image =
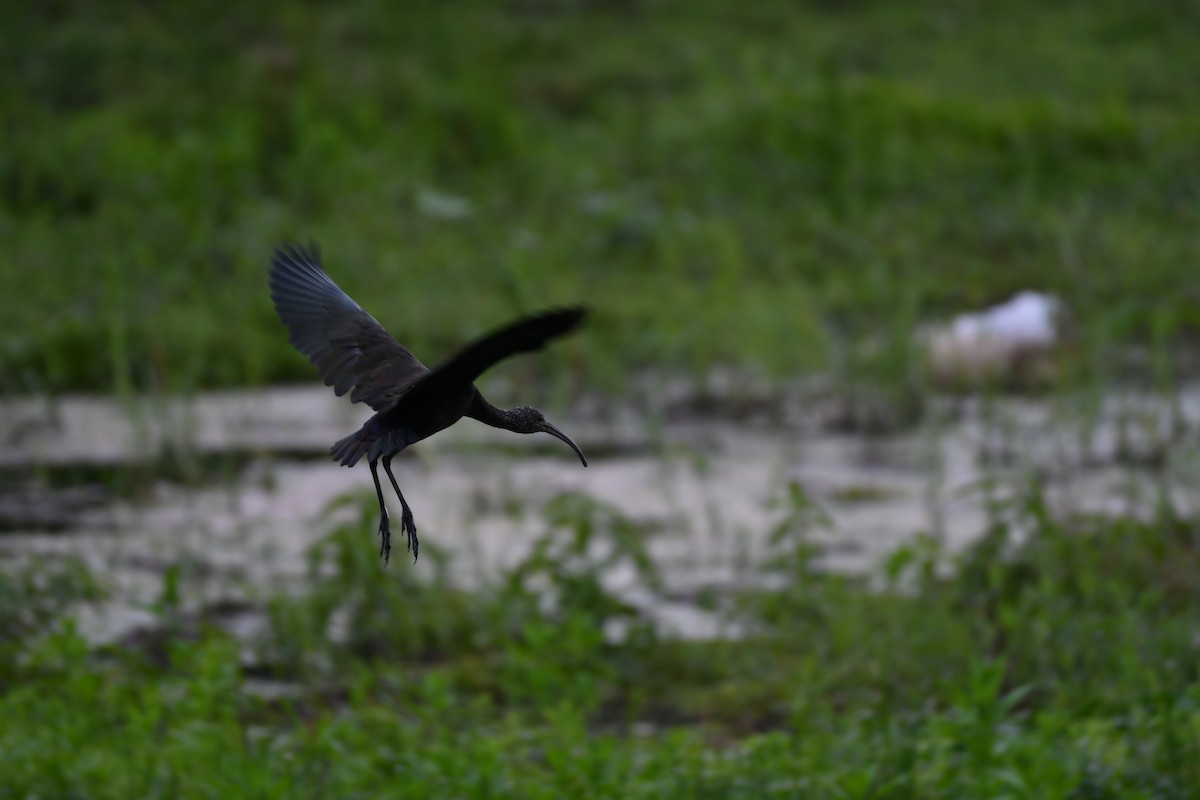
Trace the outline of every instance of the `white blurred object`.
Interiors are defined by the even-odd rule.
[[[951,334],[960,341],[999,340],[1014,346],[1048,346],[1054,344],[1056,336],[1055,319],[1058,308],[1057,298],[1036,292],[1026,291],[1017,295],[1009,301],[980,313],[959,315],[952,323]]]
[[[959,315],[947,326],[931,330],[927,336],[929,361],[934,376],[939,379],[957,381],[1004,377],[1026,377],[1017,373],[1028,366],[1039,355],[1049,352],[1058,341],[1057,319],[1060,307],[1058,299],[1052,296],[1025,290],[1006,302],[978,313]]]

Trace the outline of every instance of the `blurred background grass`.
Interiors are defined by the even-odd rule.
[[[994,302],[1027,287],[1060,293],[1088,348],[1085,369],[1110,370],[1113,348],[1175,354],[1200,327],[1200,49],[1200,6],[1190,2],[784,2],[556,1],[296,4],[86,3],[9,4],[0,24],[0,232],[0,372],[5,392],[146,388],[169,390],[313,379],[311,368],[290,348],[269,304],[264,275],[271,249],[283,239],[318,240],[334,278],[428,362],[519,311],[583,299],[599,310],[590,331],[532,370],[584,373],[589,386],[615,389],[635,367],[700,374],[726,363],[781,379],[830,366],[838,352],[871,336],[906,336],[919,321]]]

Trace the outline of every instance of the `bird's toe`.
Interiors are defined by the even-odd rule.
[[[406,510],[402,515],[402,527],[407,536],[407,548],[413,553],[414,559],[416,562],[419,545],[419,541],[413,515]]]
[[[390,544],[390,525],[388,517],[385,513],[381,518],[379,529],[379,533],[381,540],[380,556],[384,559],[385,565],[389,562],[391,545]]]

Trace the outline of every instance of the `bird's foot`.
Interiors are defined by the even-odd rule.
[[[389,518],[386,511],[381,514],[381,519],[378,531],[381,539],[380,557],[384,559],[385,565],[389,562],[391,545],[390,544],[390,527]]]
[[[414,563],[417,561],[419,546],[419,542],[414,519],[410,509],[405,508],[402,513],[402,520],[401,518],[402,529],[407,535],[407,544],[409,551],[413,553]]]

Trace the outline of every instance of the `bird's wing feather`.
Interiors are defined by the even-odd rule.
[[[472,343],[411,385],[399,401],[401,405],[419,404],[434,399],[459,387],[470,384],[492,365],[514,354],[539,350],[548,342],[569,332],[577,326],[586,314],[586,310],[578,307],[551,310],[519,320],[486,335]]]
[[[326,385],[332,386],[339,397],[350,390],[352,402],[363,402],[378,411],[387,410],[413,384],[430,372],[409,350],[397,342],[377,321],[335,284],[323,270],[317,248],[288,245],[275,251],[269,277],[271,295],[278,314],[287,327],[291,343],[316,366]]]

